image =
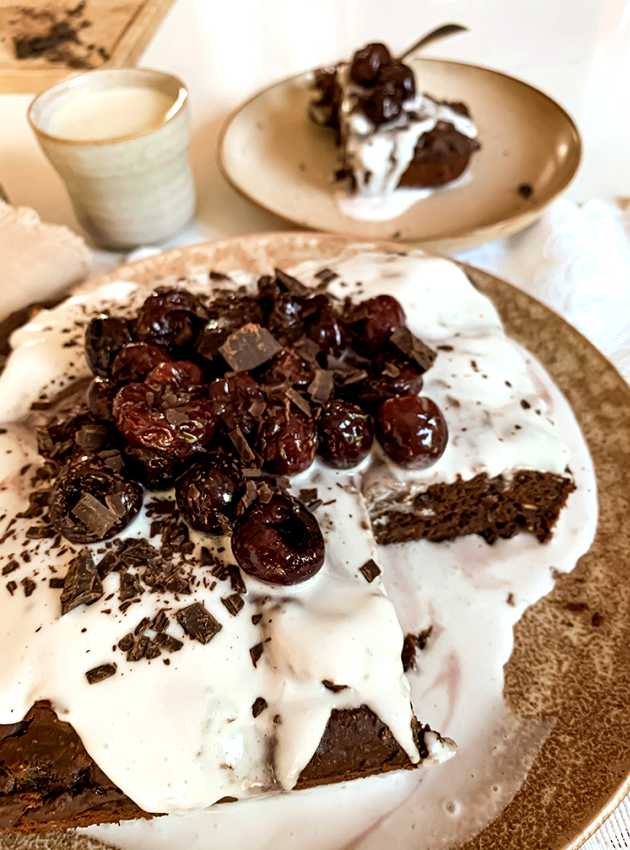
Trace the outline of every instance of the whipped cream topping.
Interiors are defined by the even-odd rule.
[[[360,109],[361,88],[350,80],[350,65],[342,62],[337,68],[337,81],[341,89],[342,97],[339,112],[340,130],[345,162],[345,166],[351,170],[356,180],[355,192],[359,195],[375,197],[391,194],[397,187],[402,176],[412,162],[416,146],[420,138],[434,129],[439,122],[449,123],[460,133],[470,138],[477,138],[477,128],[469,117],[436,100],[425,94],[419,93],[404,102],[402,112],[395,120],[376,127]]]
[[[412,476],[375,456],[350,473],[330,470],[317,463],[293,481],[294,491],[315,485],[324,503],[316,512],[328,546],[325,566],[312,580],[292,588],[274,588],[246,577],[245,607],[233,618],[221,603],[222,587],[197,586],[193,594],[224,626],[208,645],[187,643],[166,668],[160,660],[130,664],[117,653],[118,675],[90,687],[84,671],[112,660],[112,646],[144,616],[152,617],[161,607],[179,608],[182,604],[167,593],[143,597],[126,611],[106,613],[108,594],[116,591],[116,575],[106,576],[104,597],[92,606],[81,606],[60,619],[58,592],[47,586],[52,574],[63,576],[74,551],[52,550],[48,541],[28,540],[29,519],[10,519],[27,504],[23,467],[41,463],[34,443],[32,403],[54,394],[72,380],[87,376],[81,348],[71,343],[82,334],[76,327],[107,306],[113,314],[128,312],[146,297],[147,288],[122,282],[87,291],[40,315],[13,336],[14,351],[0,380],[4,433],[0,435],[0,561],[3,566],[17,555],[18,569],[8,577],[19,583],[26,576],[38,583],[34,593],[0,594],[5,661],[0,676],[0,723],[19,721],[37,699],[49,699],[61,718],[74,726],[91,756],[118,786],[148,812],[171,812],[204,808],[224,796],[247,797],[275,787],[291,788],[315,751],[332,710],[366,704],[385,722],[413,762],[419,758],[412,736],[409,679],[402,674],[400,615],[386,592],[387,574],[368,584],[358,568],[369,558],[388,559],[387,552],[375,553],[360,489],[386,479],[418,486],[498,468],[493,454],[502,449],[506,427],[519,424],[526,433],[501,455],[503,472],[522,467],[562,473],[569,457],[554,420],[552,399],[538,372],[505,337],[492,303],[473,288],[462,271],[450,262],[412,255],[370,253],[328,264],[340,276],[329,285],[334,294],[360,299],[384,291],[395,295],[403,305],[411,330],[434,345],[445,345],[427,379],[426,392],[443,406],[452,436],[444,466]],[[493,386],[464,362],[471,354],[495,377],[509,367],[515,395]],[[125,537],[149,537],[150,527],[145,511],[123,532]],[[453,753],[450,745],[433,736],[426,742],[435,761]],[[322,264],[309,263],[292,270],[308,284]],[[439,551],[430,546],[414,549],[421,565]],[[258,696],[267,700],[268,708],[254,719],[251,708]],[[474,434],[457,441],[458,427],[468,418]],[[230,560],[229,541],[216,541],[217,556]],[[255,667],[248,650],[262,642],[264,653]],[[448,405],[447,395],[463,401],[468,417],[454,404]],[[347,687],[334,693],[322,684],[324,679]],[[191,288],[208,292],[208,283],[192,282]],[[273,775],[267,756],[273,744]],[[253,281],[252,276],[238,275],[239,282]],[[422,699],[415,707],[423,721]],[[519,403],[530,398],[527,410]]]

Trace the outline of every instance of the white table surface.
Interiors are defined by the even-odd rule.
[[[402,50],[424,32],[446,21],[465,24],[472,30],[429,48],[425,54],[486,65],[522,78],[550,94],[572,114],[583,136],[584,150],[582,166],[566,197],[578,202],[630,195],[630,112],[626,90],[630,79],[630,0],[314,0],[178,0],[143,57],[142,65],[177,73],[189,85],[193,115],[192,157],[199,197],[198,215],[193,223],[165,246],[288,227],[285,222],[259,210],[238,196],[221,178],[216,165],[216,141],[227,114],[254,91],[286,75],[340,58],[367,40],[385,40],[395,51]],[[34,207],[46,221],[78,227],[63,185],[38,148],[25,119],[30,96],[1,95],[0,100],[0,180],[14,204]],[[536,290],[536,279],[519,281],[513,258],[526,247],[538,253],[555,236],[553,215],[562,219],[562,224],[577,213],[565,204],[507,254],[503,246],[484,248],[474,259],[489,268],[503,273],[560,309],[548,290]],[[588,844],[589,850],[630,848],[630,829],[627,805]],[[601,218],[601,209],[591,207],[582,216]],[[556,257],[561,275],[568,264]],[[116,258],[100,256],[104,264]],[[608,354],[616,353],[612,340]],[[617,215],[607,207],[605,216]],[[606,351],[605,338],[597,340]]]

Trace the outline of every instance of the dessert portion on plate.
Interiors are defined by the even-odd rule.
[[[454,263],[416,253],[366,251],[356,256],[262,275],[213,273],[157,289],[121,281],[87,291],[41,313],[12,336],[13,352],[0,379],[3,420],[0,436],[0,633],[5,649],[0,685],[0,830],[38,831],[205,808],[213,804],[444,761],[454,755],[454,743],[421,723],[422,705],[411,708],[401,625],[384,583],[377,544],[480,534],[489,542],[525,531],[545,542],[573,486],[569,454],[526,353],[506,337],[495,309]]]
[[[371,43],[356,52],[350,62],[341,62],[334,66],[316,70],[314,80],[315,95],[309,106],[309,115],[314,122],[335,129],[340,153],[339,179],[348,179],[352,193],[369,198],[387,197],[400,187],[428,189],[451,183],[463,175],[475,151],[479,149],[476,126],[465,103],[439,100],[417,90],[417,83],[412,67],[394,58],[383,43]]]

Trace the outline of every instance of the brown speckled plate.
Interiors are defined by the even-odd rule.
[[[554,719],[553,727],[520,792],[496,820],[465,846],[465,850],[576,850],[601,823],[627,792],[630,763],[630,484],[630,388],[596,349],[552,311],[508,284],[469,266],[467,271],[478,287],[495,301],[509,333],[539,357],[572,404],[592,452],[599,485],[600,513],[598,533],[593,547],[571,574],[561,576],[553,593],[528,610],[516,630],[516,649],[506,668],[506,695],[515,711],[524,717]],[[329,259],[341,252],[365,249],[366,243],[353,245],[342,237],[290,232],[247,237],[172,251],[122,268],[102,280],[165,280],[212,268],[226,272],[239,268],[265,272],[311,258]],[[0,838],[0,850],[94,850],[98,843],[74,836],[50,836],[46,839]],[[373,243],[373,248],[398,250],[394,243]]]
[[[422,90],[440,98],[468,103],[477,125],[482,148],[473,157],[466,179],[436,192],[397,217],[384,221],[359,221],[342,214],[334,198],[332,175],[338,165],[333,131],[313,125],[306,116],[310,96],[307,73],[271,85],[248,100],[226,122],[220,142],[219,163],[226,178],[237,191],[260,206],[300,226],[359,238],[407,240],[438,251],[459,249],[512,234],[536,220],[550,201],[569,184],[579,165],[582,148],[578,131],[570,116],[553,99],[520,80],[488,68],[450,61],[417,57],[410,60]],[[533,191],[525,197],[517,191],[520,184],[529,184]]]

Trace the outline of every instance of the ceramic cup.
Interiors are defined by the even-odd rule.
[[[92,71],[74,76],[49,88],[32,101],[28,114],[29,121],[46,156],[65,182],[79,222],[98,244],[109,248],[122,249],[163,241],[181,229],[193,216],[195,205],[195,189],[188,156],[190,139],[188,93],[182,82],[172,75],[145,69],[113,69]],[[156,101],[167,106],[156,120]],[[69,125],[67,115],[74,119]]]

